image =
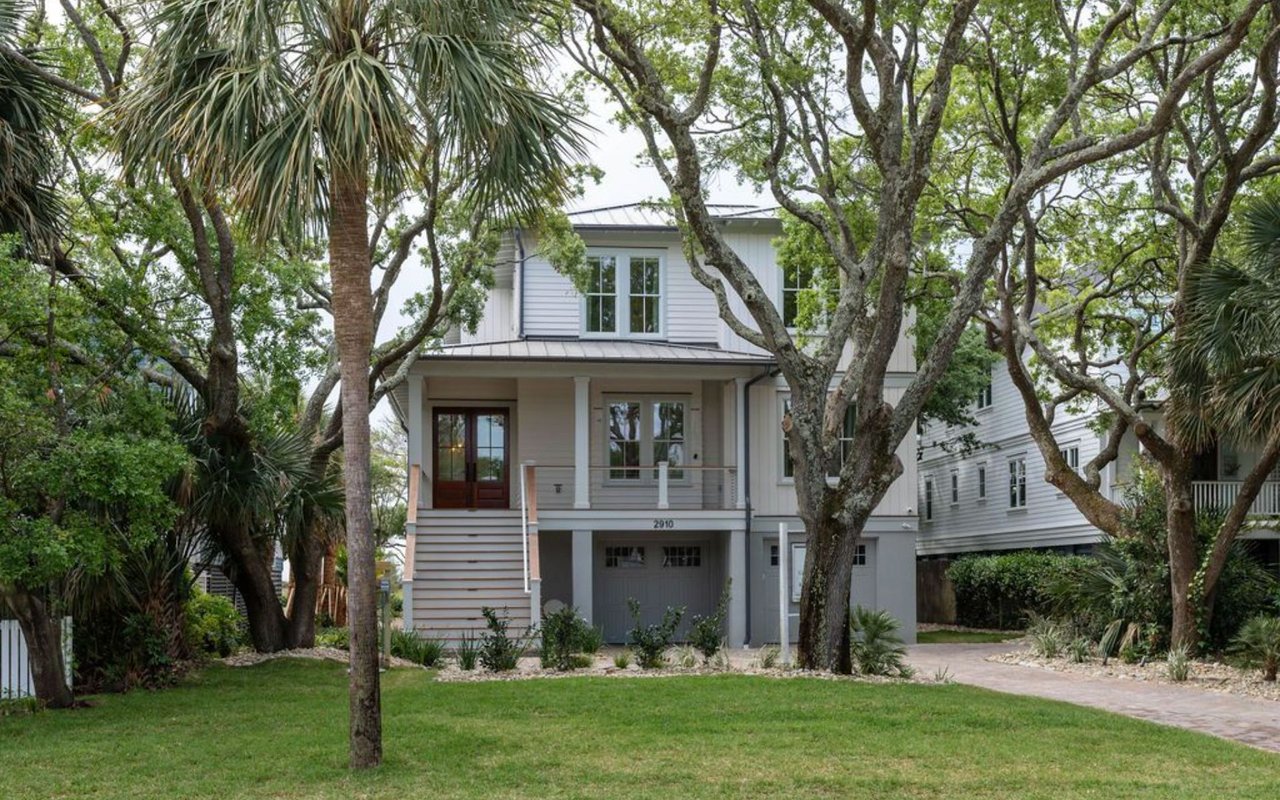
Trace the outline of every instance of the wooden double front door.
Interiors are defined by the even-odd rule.
[[[509,411],[504,408],[437,408],[433,414],[433,505],[437,508],[510,508],[510,438]]]

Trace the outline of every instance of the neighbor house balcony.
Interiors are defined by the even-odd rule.
[[[1197,510],[1204,511],[1216,510],[1224,511],[1233,506],[1239,496],[1243,481],[1194,481],[1192,485],[1194,506]],[[1251,516],[1280,516],[1280,481],[1268,481],[1263,483],[1261,489],[1248,510]]]

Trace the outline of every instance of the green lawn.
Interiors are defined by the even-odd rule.
[[[964,631],[952,630],[933,630],[917,632],[917,641],[921,644],[962,643],[995,643],[1014,640],[1023,637],[1023,633],[1014,631],[1008,632]]]
[[[199,678],[172,690],[97,698],[95,708],[0,720],[0,798],[244,798],[629,797],[1274,797],[1280,794],[1280,757],[1203,736],[1063,704],[1006,696],[955,685],[877,685],[804,679],[786,680],[733,676],[638,679],[579,678],[524,682],[438,684],[421,671],[396,670],[384,679],[386,766],[355,776],[345,771],[345,669],[335,664],[279,660],[251,668],[210,667]]]

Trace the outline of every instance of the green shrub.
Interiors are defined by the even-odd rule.
[[[410,661],[425,667],[434,667],[444,658],[444,645],[437,640],[424,637],[415,631],[398,630],[393,629],[391,633],[391,655]]]
[[[540,628],[541,640],[541,662],[543,667],[567,672],[582,664],[581,655],[598,651],[600,644],[601,634],[577,614],[576,609],[567,606],[548,615],[544,614]]]
[[[349,630],[345,627],[330,627],[319,629],[316,634],[315,641],[316,647],[327,647],[344,650],[349,650]]]
[[[704,617],[699,615],[694,615],[689,632],[689,644],[702,655],[704,663],[709,663],[724,646],[723,626],[730,598],[731,582],[727,580],[715,611],[711,616]]]
[[[1257,616],[1249,620],[1243,625],[1233,641],[1233,650],[1240,659],[1244,666],[1261,669],[1264,681],[1275,682],[1280,668],[1280,617]]]
[[[227,657],[243,643],[240,628],[242,619],[234,605],[228,598],[218,595],[212,595],[196,588],[185,604],[186,634],[189,645],[195,652],[222,657]]]
[[[765,647],[761,650],[756,662],[757,667],[764,670],[771,670],[777,668],[781,653],[780,648],[771,645]]]
[[[599,627],[588,625],[581,635],[580,647],[584,654],[593,655],[598,654],[604,645],[604,636],[603,629]]]
[[[669,607],[665,610],[661,623],[644,625],[641,620],[641,612],[639,604],[634,598],[628,598],[628,605],[634,624],[628,635],[629,643],[640,667],[644,669],[653,669],[660,668],[666,664],[666,654],[685,611],[685,607],[675,608]]]
[[[1049,615],[1053,602],[1048,590],[1049,584],[1066,570],[1080,566],[1086,558],[1045,552],[1026,551],[995,555],[969,555],[960,557],[948,568],[947,575],[954,585],[958,623],[970,627],[1016,630],[1024,627],[1030,614]]]
[[[909,677],[911,671],[905,661],[906,648],[898,632],[899,622],[885,611],[865,608],[859,605],[853,609],[850,616],[851,636],[851,656],[853,664],[860,673],[866,675]]]
[[[455,650],[455,657],[461,670],[466,671],[473,671],[476,667],[480,650],[480,644],[472,631],[464,631],[459,638],[459,643]]]
[[[479,660],[481,665],[490,671],[499,672],[511,671],[517,667],[519,659],[526,648],[528,637],[522,639],[513,637],[509,633],[509,619],[505,617],[500,618],[494,608],[482,607],[482,613],[485,617],[487,630],[483,635],[479,647]]]
[[[1079,636],[1072,639],[1067,648],[1068,660],[1073,663],[1084,663],[1090,658],[1090,644],[1089,639]]]
[[[631,664],[631,653],[627,650],[623,650],[614,655],[613,660],[614,666],[619,669],[626,669]]]

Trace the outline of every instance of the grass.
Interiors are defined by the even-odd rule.
[[[1015,640],[1025,635],[1021,632],[1012,631],[1008,632],[966,631],[941,629],[941,630],[921,631],[917,633],[917,643],[924,644],[963,643],[996,643]]]
[[[1280,793],[1280,757],[1216,739],[1059,703],[1009,696],[956,685],[874,684],[735,676],[618,679],[574,678],[541,681],[439,684],[424,671],[396,670],[384,676],[386,765],[375,771],[353,775],[345,769],[346,693],[344,668],[336,664],[280,660],[249,668],[210,667],[199,677],[169,691],[97,697],[93,708],[0,720],[0,798],[363,798],[462,797],[970,797],[1003,798],[1127,797],[1273,797]]]

